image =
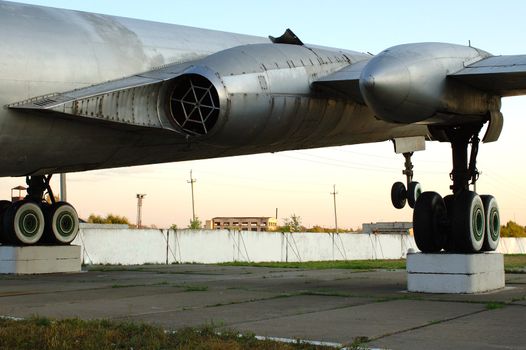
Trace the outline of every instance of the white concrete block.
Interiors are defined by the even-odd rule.
[[[81,247],[76,245],[60,246],[2,246],[0,248],[0,274],[37,274],[50,273],[81,272]]]
[[[469,294],[486,292],[499,289],[504,288],[505,284],[504,263],[502,254],[496,253],[462,254],[456,254],[444,253],[432,254],[415,253],[407,255],[408,291],[412,292],[435,293],[462,293]]]

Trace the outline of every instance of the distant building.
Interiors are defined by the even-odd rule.
[[[232,229],[248,231],[275,231],[278,223],[277,219],[270,217],[217,217],[206,221],[205,227],[208,229],[218,230],[221,229]]]
[[[26,187],[22,186],[18,186],[11,189],[11,194],[12,202],[14,202],[22,200],[25,198],[25,195],[22,195],[22,191],[26,191],[27,189]],[[15,192],[18,191],[18,193]]]
[[[413,222],[378,222],[376,223],[366,223],[362,224],[362,232],[372,234],[370,233],[379,234],[405,234],[412,235],[413,229]]]

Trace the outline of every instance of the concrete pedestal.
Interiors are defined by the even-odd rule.
[[[504,288],[505,284],[504,263],[502,254],[496,253],[461,254],[440,253],[436,254],[413,253],[409,253],[407,257],[408,291],[412,292],[435,293],[462,293],[469,294],[486,292],[499,289]]]
[[[0,274],[41,274],[50,273],[81,272],[81,247],[76,245],[58,246],[6,246],[0,245]]]

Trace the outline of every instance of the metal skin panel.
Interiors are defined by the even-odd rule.
[[[313,82],[313,85],[319,87],[327,89],[329,91],[336,91],[360,103],[365,104],[359,86],[360,77],[363,69],[368,63],[370,59],[365,59],[347,66],[334,73],[328,75]]]

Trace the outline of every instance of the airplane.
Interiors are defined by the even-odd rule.
[[[53,174],[179,161],[376,142],[393,140],[395,152],[405,157],[405,182],[394,182],[390,199],[396,208],[413,207],[414,236],[418,248],[425,253],[444,251],[467,253],[496,250],[500,235],[500,215],[496,199],[490,195],[480,195],[470,189],[479,177],[476,162],[480,142],[497,142],[502,129],[501,97],[526,94],[526,55],[496,56],[475,47],[433,42],[397,45],[376,55],[303,43],[289,28],[282,36],[266,38],[83,12],[0,1],[0,105],[0,176],[25,176],[28,187],[26,199],[16,202],[0,201],[0,241],[5,244],[27,245],[42,244],[70,244],[78,233],[79,217],[71,204],[54,200],[50,179]],[[425,148],[425,141],[449,142],[452,147],[451,193],[444,197],[433,191],[423,192],[413,173],[412,154]],[[46,192],[51,200],[49,205],[44,199]]]

